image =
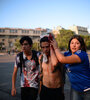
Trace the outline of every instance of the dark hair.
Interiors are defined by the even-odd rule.
[[[86,52],[86,46],[83,38],[79,35],[73,35],[69,41],[68,48],[71,53],[70,44],[72,39],[76,39],[80,42],[81,46],[81,50],[82,50]]]
[[[28,36],[24,36],[19,40],[21,41],[19,41],[22,46],[22,44],[25,40],[30,44],[28,45],[32,45],[33,44],[32,39]]]
[[[40,39],[40,44],[43,42],[49,42],[48,36],[47,38],[46,36]]]

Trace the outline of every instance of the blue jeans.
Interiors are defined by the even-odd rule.
[[[70,94],[70,100],[90,100],[90,90],[85,92],[80,92],[76,91],[73,89],[71,89]]]

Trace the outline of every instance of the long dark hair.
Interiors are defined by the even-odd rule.
[[[86,52],[86,46],[83,38],[79,35],[73,35],[69,41],[68,48],[71,53],[70,44],[72,39],[76,39],[80,42],[81,46],[80,50],[82,50]]]

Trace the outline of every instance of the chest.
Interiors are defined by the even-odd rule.
[[[34,60],[26,60],[25,63],[25,67],[22,69],[28,71],[32,71],[36,70],[36,64]]]
[[[49,73],[50,74],[51,72],[52,74],[54,70],[54,66],[52,66],[51,62],[47,63],[45,63],[43,62],[42,65],[43,72],[48,74]]]

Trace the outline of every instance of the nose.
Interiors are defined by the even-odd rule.
[[[47,46],[43,48],[45,52],[46,51],[48,50],[48,47]]]
[[[76,44],[76,43],[74,43],[73,45],[75,48]]]
[[[25,45],[22,45],[23,48]]]
[[[22,48],[25,48],[25,45],[22,45]]]

